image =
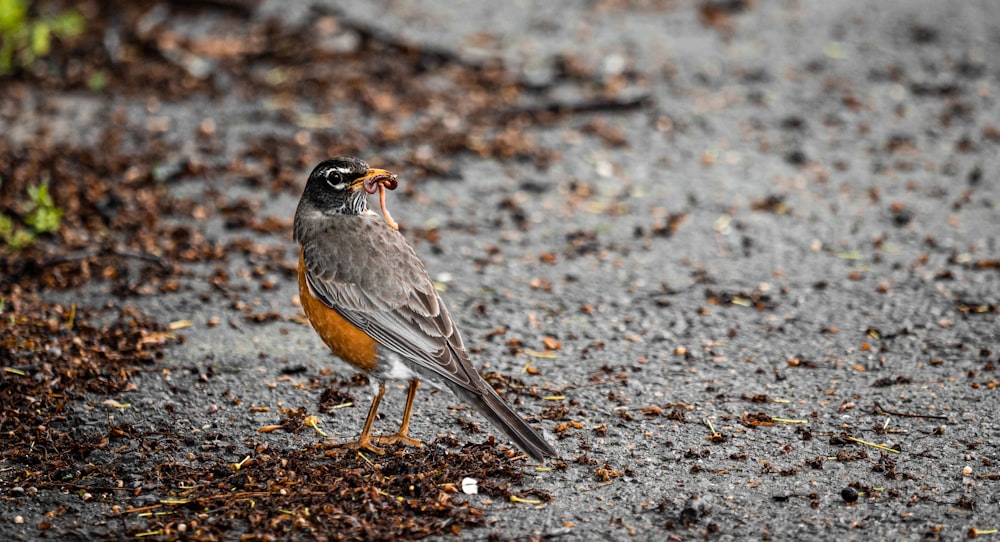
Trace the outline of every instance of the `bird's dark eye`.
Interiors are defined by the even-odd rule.
[[[337,172],[331,172],[328,176],[328,180],[331,184],[336,185],[342,183],[342,175]]]

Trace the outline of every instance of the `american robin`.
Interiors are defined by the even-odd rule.
[[[480,375],[472,365],[460,333],[416,253],[397,230],[387,212],[384,219],[369,208],[366,196],[380,190],[383,212],[385,189],[396,188],[396,175],[384,170],[370,168],[363,159],[343,157],[321,162],[310,174],[294,218],[294,238],[300,245],[298,284],[301,303],[310,322],[327,346],[342,359],[372,377],[379,384],[359,439],[352,446],[383,454],[379,444],[403,443],[421,447],[421,443],[407,435],[414,398],[420,381],[449,387],[461,400],[473,406],[534,460],[557,456],[553,447],[515,412]],[[397,433],[386,436],[370,436],[377,409],[385,391],[385,380],[409,380],[409,390],[401,424]]]

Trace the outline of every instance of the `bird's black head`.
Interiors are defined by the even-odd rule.
[[[339,157],[323,161],[317,165],[309,176],[300,204],[307,203],[320,212],[331,214],[359,214],[368,210],[367,195],[375,193],[380,184],[392,190],[397,186],[396,176],[386,170],[370,168],[364,160],[352,157]]]

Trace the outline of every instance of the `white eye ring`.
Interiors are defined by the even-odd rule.
[[[344,182],[343,179],[352,172],[350,170],[339,168],[330,168],[325,171],[322,174],[326,179],[328,185],[335,190],[344,190],[351,184],[348,182]]]

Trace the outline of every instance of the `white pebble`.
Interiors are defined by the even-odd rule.
[[[473,495],[478,494],[478,482],[474,479],[469,477],[465,477],[461,482],[462,490],[465,494],[469,495]]]

